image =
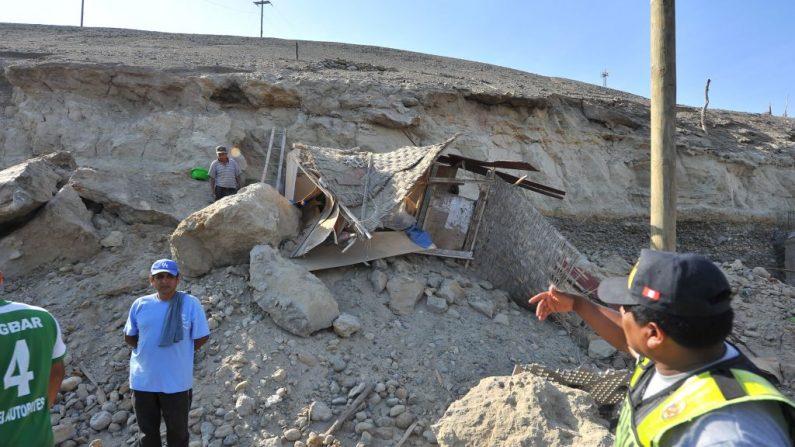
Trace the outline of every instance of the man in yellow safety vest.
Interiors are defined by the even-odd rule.
[[[536,305],[536,314],[542,321],[552,313],[574,311],[603,338],[617,348],[633,355],[637,361],[628,392],[622,407],[616,432],[616,446],[792,446],[795,438],[795,403],[779,392],[753,363],[726,340],[732,328],[731,288],[725,276],[716,265],[700,255],[644,250],[628,277],[606,279],[598,288],[598,297],[607,304],[618,306],[618,310],[599,305],[583,296],[564,292],[554,287],[531,298],[528,303]]]

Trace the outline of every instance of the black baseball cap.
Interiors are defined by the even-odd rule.
[[[617,305],[641,305],[670,315],[686,317],[713,316],[730,311],[731,289],[730,284],[720,269],[713,262],[698,254],[657,251],[644,249],[628,277],[608,278],[598,286],[598,297],[606,303]]]

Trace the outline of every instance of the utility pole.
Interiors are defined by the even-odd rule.
[[[81,0],[81,9],[80,24],[81,29],[83,26],[84,8],[84,1],[86,0]]]
[[[650,218],[651,248],[657,250],[676,251],[676,153],[675,140],[676,94],[675,7],[675,0],[651,0],[651,127]]]
[[[602,79],[603,77],[603,87],[607,87],[607,79],[609,75],[609,72],[605,68],[601,74]]]
[[[261,21],[260,34],[260,38],[264,37],[263,36],[263,28],[264,10],[264,6],[265,4],[269,4],[272,6],[271,2],[267,0],[259,0],[252,2],[256,5],[260,7],[261,11]]]

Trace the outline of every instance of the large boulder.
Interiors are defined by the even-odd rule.
[[[205,206],[210,196],[210,192],[207,183],[193,180],[185,173],[173,172],[158,172],[140,168],[131,172],[115,170],[100,170],[89,168],[81,168],[76,170],[70,179],[70,184],[83,198],[102,205],[105,209],[119,216],[127,224],[142,223],[156,224],[173,226],[197,210]]]
[[[83,260],[99,252],[101,248],[98,235],[91,222],[92,213],[88,210],[77,193],[67,184],[44,207],[33,219],[20,228],[0,240],[0,269],[8,276],[17,276],[25,274],[42,265],[60,258],[69,262]]]
[[[24,221],[26,217],[52,199],[69,176],[77,167],[71,154],[67,152],[58,152],[28,160],[0,171],[0,225],[8,223]]]
[[[190,276],[198,276],[206,273],[214,267],[247,263],[252,247],[259,244],[278,246],[283,240],[296,236],[299,229],[300,212],[273,188],[269,185],[259,183],[248,186],[232,196],[225,197],[209,206],[194,213],[181,222],[170,237],[172,256],[179,262],[184,273]]]
[[[303,267],[281,256],[277,250],[267,245],[257,245],[250,252],[250,284],[254,290],[252,296],[256,303],[267,312],[276,324],[286,330],[300,336],[307,336],[316,331],[330,327],[339,314],[338,305],[330,290],[315,276]]]

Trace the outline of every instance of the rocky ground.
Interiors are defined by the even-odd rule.
[[[546,410],[533,406],[511,413],[518,418],[540,418],[552,425],[514,424],[514,430],[495,423],[450,437],[450,428],[477,417],[487,421],[507,420],[506,410],[484,405],[488,400],[499,400],[496,391],[516,363],[535,363],[566,369],[582,366],[596,368],[625,367],[628,359],[620,354],[595,355],[571,340],[566,329],[553,323],[539,323],[531,313],[515,305],[498,286],[474,277],[459,263],[438,258],[415,255],[317,273],[338,300],[340,311],[356,317],[346,327],[325,330],[304,339],[283,331],[251,300],[247,264],[218,269],[198,279],[186,278],[181,286],[202,299],[214,333],[196,361],[196,385],[190,423],[196,445],[277,445],[395,445],[411,427],[406,445],[432,445],[439,441],[431,426],[445,439],[466,439],[465,445],[494,445],[490,432],[502,432],[505,445],[520,445],[510,439],[535,439],[534,445],[596,445],[611,436],[602,428],[602,437],[580,438],[576,424],[605,424],[587,398],[578,396],[573,410],[579,417],[560,415],[577,423],[569,426],[551,423]],[[121,331],[130,303],[146,291],[144,261],[167,255],[170,227],[140,225],[130,228],[111,215],[101,214],[96,219],[105,235],[122,229],[126,235],[118,246],[108,247],[90,261],[54,265],[29,275],[24,283],[8,283],[5,295],[47,307],[61,320],[68,349],[67,377],[51,416],[62,446],[85,445],[96,438],[111,446],[132,444],[136,427],[127,382],[129,349],[123,345]],[[752,269],[739,260],[769,259],[768,249],[751,250],[768,245],[749,238],[748,228],[721,227],[717,232],[702,231],[704,239],[744,238],[747,250],[726,253],[719,259],[737,291],[735,306],[738,316],[733,340],[756,356],[778,361],[787,391],[795,389],[795,325],[789,320],[795,308],[795,289],[780,283],[762,268]],[[594,225],[592,234],[581,229],[568,235],[598,264],[617,255],[629,262],[643,239],[624,238],[606,239],[607,228],[637,228],[638,222],[614,222],[604,226]],[[390,311],[386,282],[396,275],[408,275],[425,283],[427,296],[409,315],[399,316]],[[374,386],[362,407],[329,438],[321,435],[368,385]],[[528,386],[541,400],[572,391],[533,382]],[[136,289],[110,295],[95,294],[109,282],[137,284]],[[558,221],[564,232],[583,224]]]

